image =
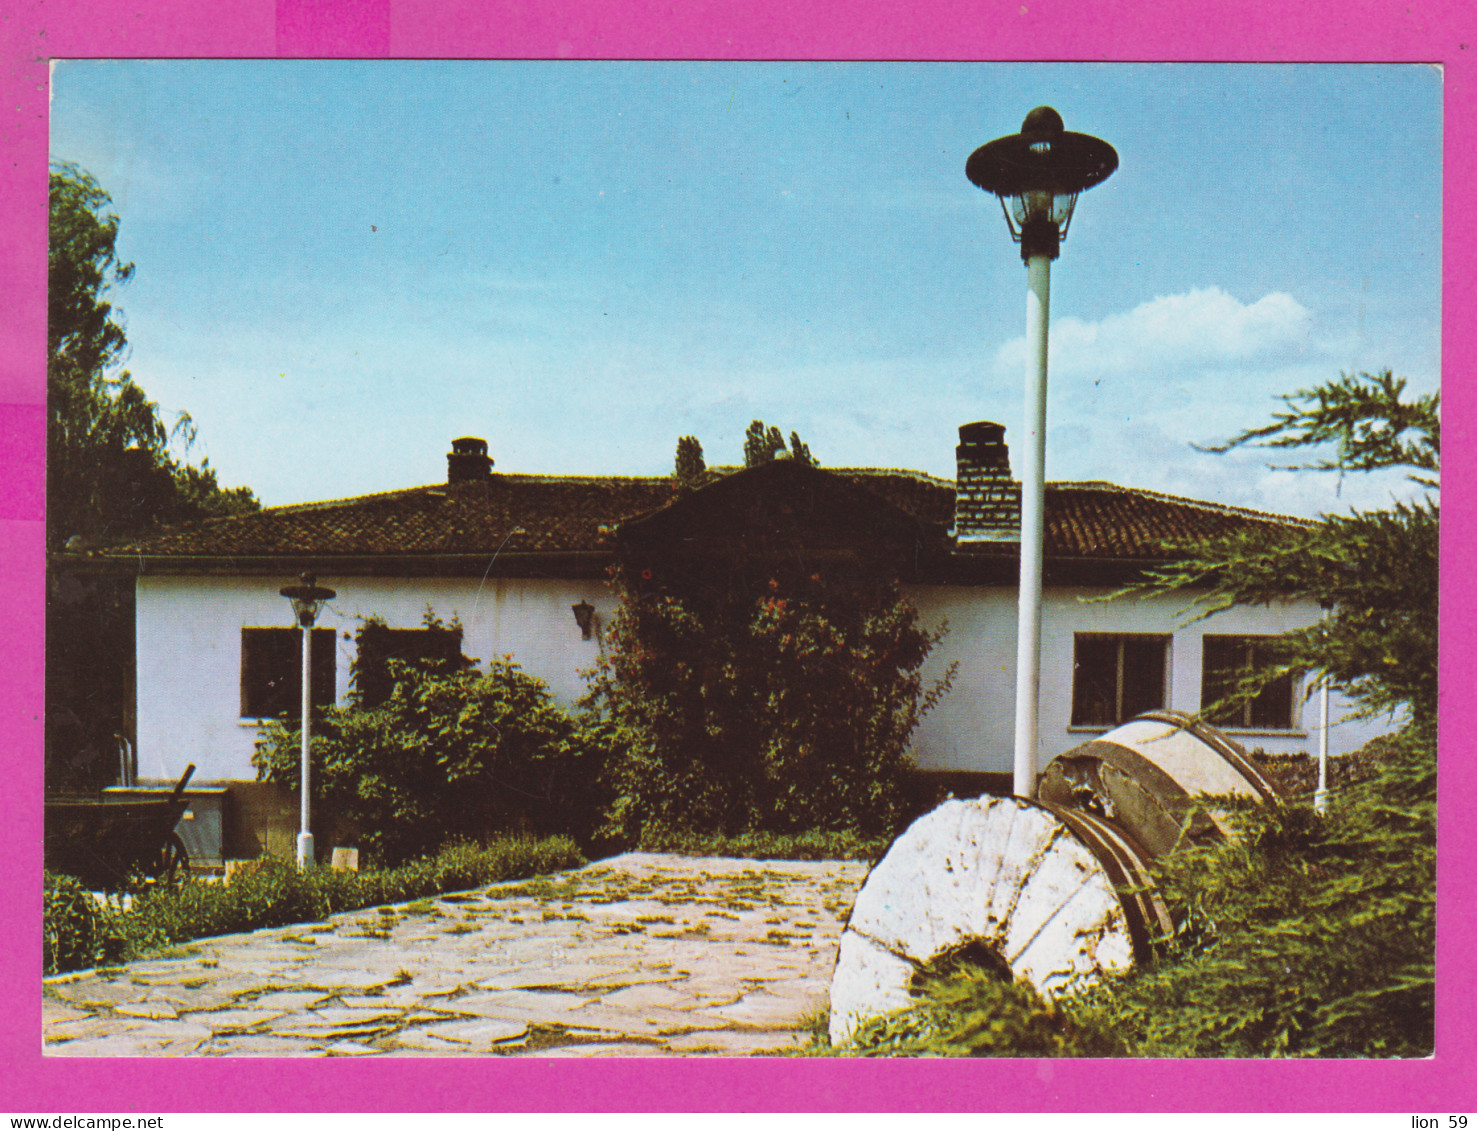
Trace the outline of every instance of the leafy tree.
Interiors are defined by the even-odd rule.
[[[125,334],[104,297],[110,287],[128,282],[135,265],[121,262],[115,254],[119,220],[110,210],[112,200],[90,175],[70,163],[54,164],[49,175],[50,207],[48,263],[48,375],[56,383],[86,384],[120,358],[126,344]]]
[[[1224,452],[1249,442],[1272,448],[1299,448],[1333,443],[1336,455],[1287,468],[1340,471],[1370,471],[1393,467],[1410,467],[1431,475],[1412,474],[1415,480],[1434,487],[1439,469],[1440,438],[1440,394],[1428,394],[1408,403],[1401,399],[1407,383],[1387,369],[1377,374],[1342,375],[1334,381],[1282,397],[1288,409],[1275,415],[1273,423],[1244,432],[1221,445],[1213,445],[1206,450]]]
[[[117,257],[118,220],[107,194],[88,173],[69,163],[56,163],[50,171],[48,293],[47,550],[85,549],[146,534],[165,524],[259,509],[249,488],[222,489],[207,461],[195,467],[173,457],[170,444],[191,445],[195,429],[186,414],[167,426],[160,409],[126,371],[117,371],[128,347],[123,324],[109,297],[132,277],[135,267]],[[46,728],[47,786],[54,791],[89,791],[114,779],[119,769],[119,741],[130,732],[133,619],[133,579],[67,575],[48,569]]]
[[[798,462],[808,466],[817,466],[808,446],[802,442],[797,432],[792,431],[790,435],[790,449],[791,457]]]
[[[700,483],[706,470],[702,447],[696,437],[688,435],[679,438],[676,450],[674,476],[681,487],[694,487]]]
[[[761,420],[753,420],[746,431],[744,447],[744,467],[753,467],[772,460],[776,452],[785,449],[783,435],[777,427],[766,428]]]
[[[766,426],[762,420],[753,420],[746,431],[744,447],[744,462],[746,469],[769,462],[787,450],[782,431],[776,426]],[[791,431],[788,453],[790,458],[809,466],[817,466],[807,445],[802,442],[797,432]]]
[[[107,194],[88,173],[71,164],[59,163],[51,169],[48,270],[48,549],[58,550],[75,537],[92,544],[142,535],[161,525],[260,509],[249,488],[222,489],[207,461],[194,468],[171,456],[171,441],[192,445],[196,434],[187,413],[168,426],[160,409],[126,371],[115,372],[127,349],[124,327],[108,296],[133,276],[134,264],[120,261],[116,250],[119,222]]]
[[[1352,694],[1367,715],[1402,712],[1409,722],[1399,735],[1377,744],[1381,770],[1372,780],[1336,794],[1326,821],[1302,806],[1264,806],[1239,813],[1240,839],[1169,858],[1161,884],[1182,910],[1176,961],[1132,981],[1114,1004],[1152,1055],[1428,1055],[1433,1041],[1434,995],[1436,720],[1438,664],[1440,397],[1433,394],[1406,399],[1406,382],[1386,371],[1350,375],[1288,395],[1272,423],[1240,434],[1212,451],[1254,444],[1280,450],[1324,449],[1298,468],[1345,473],[1404,468],[1426,497],[1380,510],[1329,516],[1287,534],[1254,534],[1216,540],[1151,582],[1163,591],[1209,586],[1198,601],[1203,611],[1291,596],[1314,597],[1331,610],[1327,621],[1283,635],[1276,663],[1244,681],[1236,694],[1245,697],[1283,673],[1313,673]]]
[[[1438,393],[1405,400],[1406,383],[1387,370],[1377,374],[1342,375],[1330,383],[1284,396],[1285,409],[1269,425],[1247,431],[1210,450],[1225,451],[1248,444],[1291,450],[1333,445],[1333,456],[1320,455],[1300,467],[1343,472],[1406,468],[1411,479],[1425,488],[1425,498],[1379,510],[1327,516],[1298,528],[1246,531],[1188,548],[1181,560],[1154,573],[1138,590],[1190,593],[1203,616],[1237,604],[1263,604],[1290,597],[1310,597],[1332,607],[1328,620],[1280,637],[1274,665],[1245,681],[1235,694],[1244,699],[1280,675],[1314,673],[1349,693],[1372,716],[1403,708],[1417,721],[1435,719],[1437,688],[1440,426]]]

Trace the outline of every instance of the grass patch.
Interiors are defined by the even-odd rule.
[[[808,1036],[808,1047],[819,1050],[830,1048],[829,1025],[829,1005],[822,1005],[807,1013],[801,1018],[800,1027]]]
[[[387,870],[357,873],[324,870],[301,874],[290,863],[264,858],[237,871],[229,885],[189,879],[177,887],[158,887],[137,894],[125,911],[116,900],[100,906],[76,879],[47,875],[44,926],[46,974],[130,961],[198,938],[320,920],[345,911],[376,907],[379,914],[358,923],[370,937],[386,938],[399,913],[388,905],[579,866],[585,862],[572,841],[564,837],[546,838],[508,837],[490,841],[486,846],[454,845],[432,856]]]

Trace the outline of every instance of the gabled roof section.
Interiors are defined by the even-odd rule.
[[[944,551],[944,530],[937,524],[924,523],[913,511],[895,503],[862,476],[822,469],[783,458],[718,477],[695,489],[684,492],[664,506],[620,525],[615,540],[622,553],[731,560],[747,557],[830,555],[916,560],[928,540]]]
[[[937,527],[946,532],[952,528],[954,520],[955,483],[918,472],[901,469],[837,468],[835,474],[852,480],[915,517],[925,525]]]

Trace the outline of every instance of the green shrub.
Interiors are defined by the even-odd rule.
[[[1414,727],[1383,747],[1388,761],[1378,776],[1332,796],[1326,819],[1296,805],[1244,807],[1235,814],[1238,839],[1169,857],[1159,880],[1181,926],[1170,960],[1124,981],[1108,999],[1113,1014],[1133,1036],[1140,1055],[1215,1056],[1417,1057],[1431,1054],[1434,1037],[1435,842],[1436,755],[1434,733]]]
[[[856,1049],[865,1056],[925,1056],[1096,1057],[1124,1055],[1128,1050],[1125,1040],[1103,1014],[1074,1003],[1044,999],[1026,982],[1005,983],[986,971],[961,969],[927,982],[920,992],[920,1006],[863,1024],[855,1036]]]
[[[829,860],[874,860],[880,858],[890,844],[890,837],[866,837],[849,830],[812,830],[797,834],[751,832],[730,836],[653,828],[644,831],[639,847],[644,851],[673,853],[690,856],[713,856],[754,859]]]
[[[567,834],[587,840],[599,817],[599,743],[587,743],[577,722],[555,704],[547,687],[506,657],[490,664],[486,673],[440,662],[424,666],[388,660],[393,686],[379,707],[367,707],[358,701],[325,711],[312,736],[313,788],[316,811],[352,825],[363,848],[378,862],[391,865],[432,852],[455,840],[482,840],[499,832],[518,831],[540,836]],[[260,777],[297,791],[301,733],[285,721],[266,727],[253,760]]]
[[[464,844],[449,846],[433,857],[415,860],[393,870],[358,873],[322,870],[303,874],[290,863],[270,858],[254,861],[234,873],[230,885],[191,879],[175,887],[158,886],[135,894],[129,910],[100,904],[71,877],[47,877],[46,927],[46,973],[89,967],[100,962],[128,961],[155,950],[199,938],[317,920],[342,912],[470,888],[580,866],[585,860],[568,837],[545,838],[504,837],[483,846]]]
[[[361,905],[350,893],[357,887],[351,874],[332,872],[299,873],[291,863],[265,858],[236,871],[229,885],[190,880],[176,887],[162,887],[138,894],[128,915],[131,936],[138,952],[199,938],[314,920]]]
[[[615,576],[623,601],[606,634],[606,647],[590,699],[626,737],[607,757],[606,781],[611,798],[604,832],[628,844],[679,831],[732,835],[759,831],[790,834],[816,829],[879,837],[896,829],[907,807],[909,776],[908,742],[920,719],[947,688],[953,672],[927,691],[918,670],[941,634],[925,630],[893,582],[837,567],[832,577],[760,559],[737,565],[722,591],[694,579],[651,580],[652,571],[623,567]]]
[[[461,650],[464,631],[458,620],[446,626],[428,606],[420,629],[398,629],[390,627],[378,617],[364,618],[355,634],[355,656],[351,669],[350,697],[353,704],[366,708],[378,707],[388,699],[394,689],[395,675],[390,664],[397,661],[444,673],[459,671],[475,665]]]
[[[47,974],[114,961],[126,950],[126,942],[117,925],[117,912],[111,904],[99,901],[75,878],[48,873],[44,877],[44,908],[43,912],[44,968]]]

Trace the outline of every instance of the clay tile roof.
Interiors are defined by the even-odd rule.
[[[1051,556],[1095,558],[1154,558],[1164,556],[1168,546],[1200,543],[1212,537],[1251,527],[1282,527],[1307,525],[1306,521],[1249,509],[1195,500],[1102,482],[1068,482],[1048,484],[1046,512],[1047,538],[1046,553]]]
[[[598,550],[606,547],[606,531],[624,519],[650,510],[667,501],[674,491],[670,480],[651,478],[597,478],[496,475],[487,480],[267,509],[257,514],[186,524],[110,552],[151,556],[352,555],[433,555]]]
[[[671,478],[575,477],[495,474],[485,481],[414,488],[402,491],[268,509],[256,514],[187,524],[102,552],[109,557],[200,557],[483,554],[613,550],[612,532],[621,523],[671,502],[676,490]],[[1139,559],[1163,557],[1166,543],[1194,541],[1251,524],[1302,525],[1301,520],[1098,482],[1048,484],[1046,554],[1059,557]],[[953,525],[954,485],[948,481],[905,470],[850,468],[832,470],[873,492],[932,527],[947,532]]]

